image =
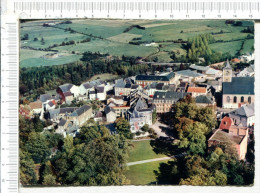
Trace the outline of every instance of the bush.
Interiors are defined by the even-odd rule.
[[[138,130],[135,134],[137,135],[135,136],[140,136],[141,134],[140,130],[139,132]]]
[[[140,129],[144,132],[148,132],[149,130],[149,126],[146,124]]]

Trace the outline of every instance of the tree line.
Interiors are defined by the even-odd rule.
[[[131,76],[139,74],[145,73],[149,68],[147,64],[136,64],[135,62],[138,58],[134,57],[130,57],[122,56],[121,58],[115,57],[111,60],[106,60],[106,54],[95,53],[85,52],[82,57],[81,60],[73,63],[61,65],[47,66],[42,67],[20,68],[20,84],[19,86],[21,95],[26,97],[30,100],[35,100],[39,95],[44,93],[49,90],[55,89],[59,86],[65,83],[70,83],[78,85],[87,80],[94,75],[99,74],[106,73],[110,73],[119,75],[123,77],[126,76]]]

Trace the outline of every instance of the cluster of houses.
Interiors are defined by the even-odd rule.
[[[58,87],[53,95],[46,94],[40,95],[39,99],[26,105],[20,105],[19,113],[29,119],[38,114],[42,120],[50,120],[57,133],[75,136],[82,126],[91,118],[98,122],[105,124],[113,124],[119,117],[123,117],[129,121],[131,132],[134,133],[140,132],[142,127],[146,124],[150,126],[153,124],[153,113],[161,114],[172,112],[172,105],[187,95],[191,95],[198,106],[211,107],[215,110],[217,109],[215,94],[220,93],[222,97],[219,107],[223,109],[233,109],[221,122],[219,129],[215,132],[209,140],[209,147],[221,142],[223,134],[233,140],[239,153],[240,159],[244,159],[245,155],[249,128],[254,124],[254,66],[250,65],[237,74],[233,73],[232,68],[228,60],[224,64],[223,70],[215,69],[214,65],[208,66],[199,66],[194,64],[190,65],[188,69],[174,72],[168,69],[169,72],[140,75],[133,77],[119,79],[109,83],[100,80],[100,79],[83,83],[79,86],[71,84],[65,84]],[[101,101],[99,107],[93,110],[91,104],[94,101]],[[85,105],[78,107],[75,105],[81,100]],[[60,107],[65,103],[68,107]],[[230,62],[237,63],[234,59]],[[244,58],[236,60],[247,60]]]

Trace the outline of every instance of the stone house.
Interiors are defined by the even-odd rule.
[[[40,100],[39,100],[29,103],[29,106],[31,110],[33,113],[34,114],[38,114],[39,115],[43,112],[43,108],[42,103]]]
[[[68,99],[67,97],[67,101],[71,101],[74,99],[71,100],[71,98],[75,98],[79,96],[80,92],[80,91],[79,87],[72,84],[67,83],[67,84],[62,85],[57,88],[56,91],[59,95],[62,100],[62,101],[66,101],[66,97],[70,96],[69,97]]]
[[[236,125],[241,125],[245,127],[249,127],[254,125],[255,123],[255,112],[254,103],[250,104],[243,105],[242,107],[241,107],[235,110],[230,112],[229,115],[229,116],[233,121]]]
[[[228,145],[233,145],[233,148],[235,148],[238,154],[238,158],[243,161],[247,152],[248,131],[248,127],[238,126],[234,125],[232,120],[231,118],[226,116],[222,120],[219,129],[217,129],[209,139],[208,142],[208,147],[209,149],[213,148],[217,146]]]
[[[192,71],[188,69],[189,70],[184,70],[175,72],[176,74],[180,76],[181,81],[190,83],[195,82],[204,82],[206,79],[206,75],[201,73],[198,73],[194,71]]]
[[[189,93],[179,92],[172,91],[169,91],[165,92],[155,92],[153,99],[153,104],[154,104],[156,108],[156,112],[159,113],[164,113],[171,112],[172,110],[172,105],[176,103],[179,99],[183,98]]]
[[[205,107],[209,107],[216,108],[216,102],[215,102],[213,97],[211,97],[203,95],[200,95],[196,97],[195,100],[196,104],[199,106]]]
[[[106,121],[109,123],[114,123],[116,121],[117,117],[117,115],[114,109],[108,106],[106,106],[104,110],[106,117]]]

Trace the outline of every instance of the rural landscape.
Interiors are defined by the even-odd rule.
[[[20,158],[20,183],[24,186],[55,186],[72,185],[76,186],[139,185],[186,185],[219,186],[233,185],[246,186],[254,184],[255,163],[254,146],[255,103],[254,82],[255,78],[254,63],[254,22],[235,20],[157,20],[74,19],[72,20],[22,20],[20,24],[19,138]]]

